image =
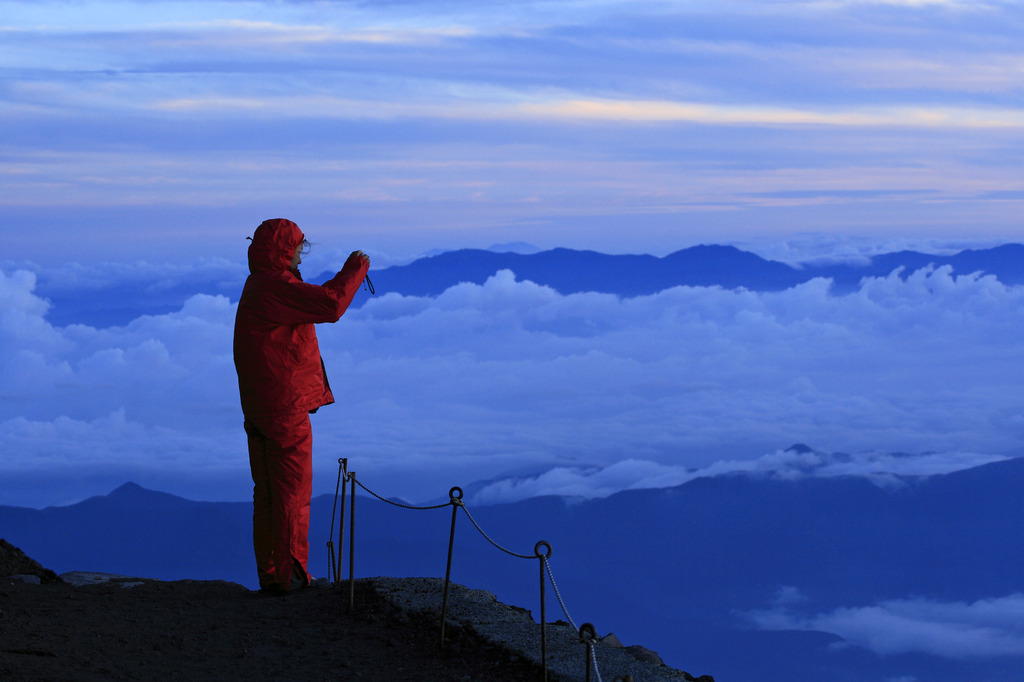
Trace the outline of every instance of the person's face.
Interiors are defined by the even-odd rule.
[[[296,269],[301,262],[301,255],[303,248],[303,244],[299,244],[296,249],[290,264],[291,269]]]

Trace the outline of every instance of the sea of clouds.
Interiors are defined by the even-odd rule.
[[[435,298],[366,293],[338,324],[318,326],[321,348],[337,401],[315,414],[315,493],[333,492],[339,456],[374,490],[416,501],[444,498],[450,486],[475,484],[477,502],[511,501],[545,493],[597,498],[623,489],[676,485],[697,476],[733,471],[768,471],[780,476],[866,474],[883,484],[895,475],[941,474],[1019,453],[1024,431],[1024,347],[1018,340],[1024,317],[1024,287],[1007,287],[993,277],[930,268],[864,281],[857,292],[837,297],[826,280],[815,280],[783,292],[765,293],[709,287],[679,287],[634,299],[594,293],[564,295],[501,270],[483,285],[459,284]],[[193,294],[170,312],[149,315],[143,307],[121,325],[54,324],[59,313],[36,289],[57,275],[43,267],[8,264],[0,268],[0,504],[42,507],[106,493],[127,480],[194,499],[245,500],[251,492],[231,348],[234,307],[244,276],[244,265],[208,262],[176,269],[144,264],[64,268],[61,301],[106,295],[96,281],[152,281],[156,269],[172,291],[181,277],[216,280],[229,292]],[[814,449],[786,449],[799,441]]]

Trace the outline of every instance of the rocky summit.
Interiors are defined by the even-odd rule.
[[[491,593],[451,584],[442,646],[440,614],[444,581],[430,578],[369,578],[302,590],[285,596],[267,596],[231,582],[208,580],[163,581],[81,571],[57,575],[5,541],[0,541],[0,678],[7,682],[128,679],[165,680],[337,680],[512,681],[545,679],[540,657],[540,626],[527,610],[502,604]],[[639,647],[622,647],[612,635],[594,642],[592,657],[575,629],[564,623],[549,623],[546,628],[547,679],[557,681],[587,680],[586,664],[596,661],[602,680],[694,680],[714,682],[709,675],[698,677],[662,665],[656,654]]]

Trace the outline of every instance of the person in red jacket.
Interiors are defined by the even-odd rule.
[[[309,414],[334,401],[320,353],[314,324],[337,321],[346,311],[369,269],[369,258],[361,251],[352,252],[340,272],[322,286],[304,282],[297,268],[309,244],[298,226],[287,219],[265,220],[254,232],[248,251],[249,273],[238,304],[234,330],[233,350],[254,488],[253,539],[260,590],[284,593],[310,584],[311,578],[307,570],[309,513],[312,489],[312,433]]]

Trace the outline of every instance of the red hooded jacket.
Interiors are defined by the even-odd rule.
[[[369,263],[355,254],[349,257],[341,271],[323,285],[306,284],[290,265],[296,249],[304,241],[304,235],[295,223],[281,218],[264,221],[255,231],[248,253],[250,271],[239,301],[235,320],[233,350],[243,414],[247,417],[262,417],[310,411],[334,402],[320,354],[314,323],[337,322],[346,310],[367,273]]]

